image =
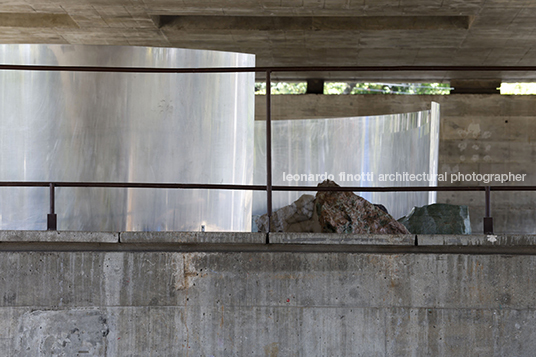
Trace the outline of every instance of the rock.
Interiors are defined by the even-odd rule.
[[[464,205],[434,204],[421,207],[414,207],[408,215],[398,220],[413,234],[471,234],[471,228],[469,216],[468,207]]]
[[[252,225],[251,232],[259,232],[258,225],[257,227],[256,221],[262,216],[258,215],[252,215]]]
[[[384,205],[380,204],[374,204],[374,206],[380,209],[386,213],[389,213],[387,209]]]
[[[373,204],[351,192],[335,192],[319,191],[316,196],[308,195],[303,195],[295,202],[276,211],[272,214],[271,227],[271,232],[353,233],[364,234],[409,234],[408,230],[387,213],[387,209],[383,205]],[[254,220],[259,232],[267,232],[268,215],[265,214]],[[335,182],[327,180],[317,186],[319,187],[338,186]]]
[[[406,227],[397,221],[390,215],[363,198],[351,192],[339,192],[319,191],[316,196],[315,206],[322,232],[370,234],[410,234]],[[317,186],[319,187],[331,187],[335,186],[340,187],[335,182],[327,180]]]
[[[321,232],[318,223],[318,219],[314,219],[314,205],[315,197],[311,195],[302,195],[297,201],[274,212],[273,211],[271,222],[271,232]],[[259,232],[267,232],[268,215],[264,214],[255,220]]]

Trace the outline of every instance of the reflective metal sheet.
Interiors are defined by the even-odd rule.
[[[252,184],[254,96],[254,74],[154,74],[0,71],[0,181],[78,181]],[[59,230],[108,231],[165,230],[199,231],[204,224],[206,231],[249,231],[251,223],[251,191],[233,191],[136,189],[58,188],[56,203]],[[254,56],[245,54],[165,48],[54,45],[0,45],[0,63],[81,66],[166,67],[217,67],[254,66]],[[48,188],[2,188],[0,192],[0,229],[46,229],[46,214],[48,210]]]
[[[410,113],[377,116],[323,119],[280,120],[272,122],[272,135],[273,185],[295,186],[300,185],[315,186],[328,177],[342,186],[376,187],[387,186],[397,187],[404,186],[437,186],[437,178],[439,134],[439,105],[432,102],[432,110]],[[412,207],[435,203],[436,193],[418,192],[377,193],[355,192],[373,203],[383,204],[395,218],[406,215]],[[255,159],[254,184],[266,184],[266,123],[258,120],[255,124]],[[273,197],[274,210],[289,204],[306,192],[274,192]],[[254,192],[253,214],[266,214],[266,194],[262,192]],[[411,174],[420,176],[412,178]]]

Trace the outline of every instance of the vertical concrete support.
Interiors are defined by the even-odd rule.
[[[451,92],[451,94],[500,94],[501,79],[483,80],[459,80],[453,79],[450,83],[452,88],[454,88]]]
[[[307,87],[306,94],[323,94],[324,92],[324,80],[322,79],[307,79]]]

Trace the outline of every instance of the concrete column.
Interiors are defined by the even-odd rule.
[[[451,94],[500,94],[501,79],[469,80],[453,79],[450,83],[451,87],[455,88],[451,92]]]
[[[323,94],[324,90],[324,80],[322,79],[307,79],[307,87],[306,94]]]

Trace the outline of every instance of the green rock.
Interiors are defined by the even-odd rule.
[[[408,215],[397,220],[404,225],[412,234],[471,234],[471,228],[468,207],[465,205],[434,204],[421,207],[414,207]]]

